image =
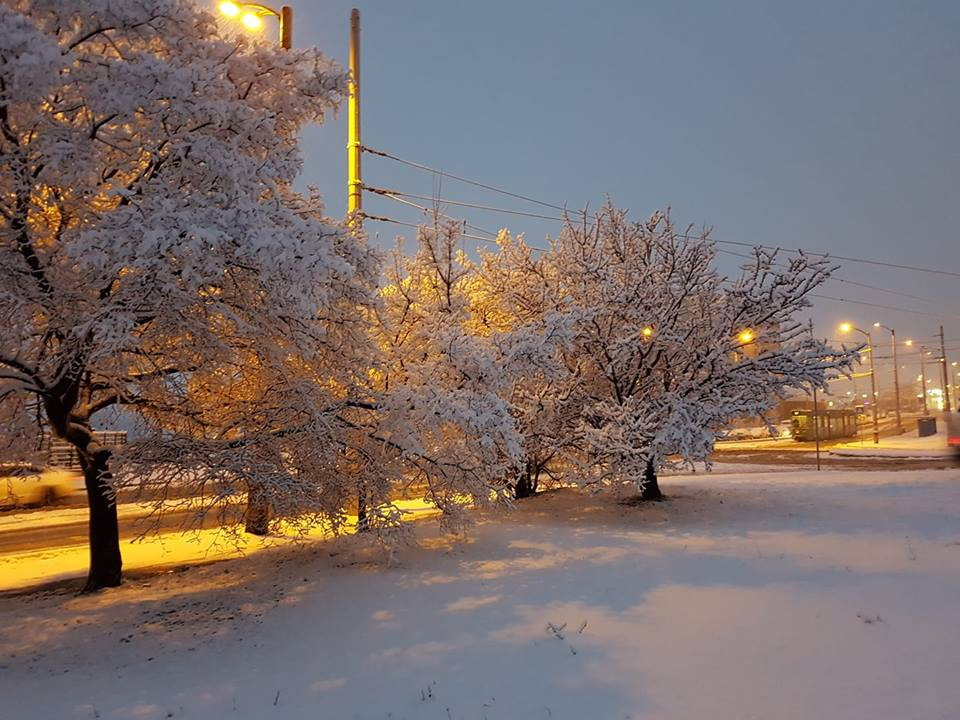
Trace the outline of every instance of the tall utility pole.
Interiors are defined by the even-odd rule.
[[[875,349],[870,333],[855,326],[848,322],[845,322],[840,325],[840,331],[844,333],[848,333],[852,331],[860,333],[866,337],[867,341],[867,351],[869,354],[869,362],[871,385],[871,403],[873,427],[873,440],[874,444],[879,444],[878,401],[878,393],[876,379],[874,359]]]
[[[348,160],[348,202],[347,209],[350,225],[355,230],[359,230],[362,225],[362,201],[361,156],[362,152],[360,112],[360,15],[358,9],[352,9],[350,19],[349,69],[350,73],[348,104],[348,142],[347,146]]]
[[[949,376],[948,365],[945,350],[944,330],[942,324],[939,329],[940,333],[941,356],[940,360],[942,365],[942,381],[944,404],[944,409],[946,413],[951,413]]]
[[[925,367],[925,357],[927,350],[926,346],[920,345],[920,361],[921,373],[922,395],[924,416],[929,415],[928,406]]]
[[[870,334],[866,332],[869,349],[871,388],[872,417],[873,423],[873,440],[874,444],[879,444],[878,403],[878,396],[874,363],[874,347]]]
[[[816,385],[813,386],[813,419],[815,431],[816,465],[818,471],[821,470],[820,424],[818,401],[818,394]],[[811,317],[808,324],[811,340],[814,338],[813,322]]]
[[[894,367],[895,403],[895,410],[898,434],[903,434],[904,430],[902,425],[901,412],[901,402],[899,380],[899,369],[897,353],[897,343],[895,330],[879,322],[875,322],[874,327],[886,329],[891,333],[892,352]]]

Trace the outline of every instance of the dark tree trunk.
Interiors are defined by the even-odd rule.
[[[120,586],[121,580],[122,561],[119,545],[118,521],[116,501],[109,484],[111,477],[109,469],[109,451],[101,449],[89,455],[81,453],[81,462],[83,469],[89,508],[89,532],[90,564],[88,577],[82,592],[92,592],[108,587]]]
[[[642,483],[640,496],[641,500],[659,500],[663,498],[658,482],[653,460],[649,459],[647,462]]]
[[[261,486],[255,483],[248,483],[248,493],[245,517],[245,531],[250,534],[261,536],[267,535],[269,530],[270,508],[266,494]]]
[[[522,471],[518,473],[514,487],[515,498],[520,499],[533,496],[537,491],[539,475],[539,469],[535,469],[534,463],[527,462]]]
[[[369,531],[368,511],[368,501],[366,489],[363,482],[359,482],[357,488],[357,523],[356,532],[361,533]]]

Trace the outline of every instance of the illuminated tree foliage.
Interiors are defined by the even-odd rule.
[[[471,306],[471,285],[476,272],[461,250],[461,226],[436,218],[432,226],[418,229],[416,253],[407,258],[399,245],[391,256],[375,328],[383,358],[378,380],[382,401],[382,432],[392,445],[403,450],[399,457],[411,482],[423,483],[427,497],[445,510],[449,521],[462,525],[466,505],[506,500],[509,489],[506,482],[520,455],[519,438],[509,405],[502,397],[509,375],[517,369],[519,354],[512,338],[480,331],[480,323]]]

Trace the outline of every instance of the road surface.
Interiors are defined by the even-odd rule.
[[[75,521],[61,522],[62,518],[56,518],[56,522],[42,525],[35,523],[47,514],[53,521],[57,514],[55,508],[47,508],[22,513],[31,519],[27,527],[19,528],[14,525],[0,525],[0,555],[23,551],[83,545],[87,543],[87,519],[81,515]],[[120,536],[121,541],[133,539],[141,535],[147,528],[150,521],[141,513],[133,516],[121,516],[119,520]],[[196,528],[195,511],[169,510],[164,515],[161,528],[167,531],[176,530],[191,522],[190,528]],[[200,527],[205,528],[215,527],[217,523],[216,513],[212,513],[201,521]]]

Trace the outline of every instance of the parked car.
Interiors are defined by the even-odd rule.
[[[82,490],[84,486],[82,475],[76,470],[54,467],[42,469],[29,465],[0,465],[0,508],[49,505],[56,502],[60,499]]]

